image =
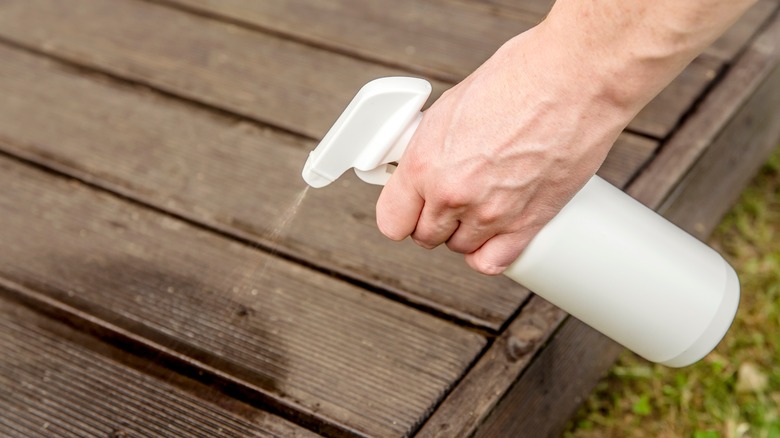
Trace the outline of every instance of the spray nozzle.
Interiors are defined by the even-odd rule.
[[[316,148],[311,152],[302,172],[303,179],[312,187],[319,188],[332,183],[348,169],[353,167],[359,177],[366,182],[382,185],[386,183],[391,173],[391,163],[399,161],[422,117],[421,110],[431,92],[431,85],[426,80],[408,77],[386,77],[371,81],[362,87]]]

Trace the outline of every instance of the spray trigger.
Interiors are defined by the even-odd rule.
[[[363,181],[383,186],[389,179],[422,118],[421,110],[431,92],[431,84],[423,79],[407,77],[386,77],[371,81],[362,87],[316,148],[311,152],[305,164],[302,175],[304,180],[311,186],[316,188],[323,187],[333,182],[349,168],[354,168],[356,173]]]

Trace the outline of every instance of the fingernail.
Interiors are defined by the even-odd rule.
[[[483,267],[483,273],[487,275],[498,275],[502,273],[508,268],[504,266],[491,265],[487,265]]]
[[[434,248],[439,245],[431,245],[420,241],[414,238],[411,239],[417,244],[417,245],[429,250],[434,249]]]

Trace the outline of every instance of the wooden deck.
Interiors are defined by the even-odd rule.
[[[306,193],[299,173],[309,152],[362,84],[375,77],[399,74],[424,76],[433,82],[436,96],[467,75],[505,40],[539,22],[549,7],[549,0],[321,0],[0,0],[0,263],[0,436],[206,436],[488,437],[556,435],[619,352],[615,344],[509,280],[476,275],[454,254],[386,241],[375,228],[374,205],[379,190],[348,175],[327,188]],[[780,139],[780,2],[762,0],[637,116],[620,138],[599,174],[700,237],[706,237]]]

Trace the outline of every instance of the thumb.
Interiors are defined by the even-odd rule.
[[[424,200],[412,184],[410,179],[405,177],[403,169],[400,164],[382,191],[376,204],[377,225],[381,233],[393,240],[400,241],[410,235],[415,229],[424,204]]]
[[[496,275],[500,274],[510,266],[520,255],[522,251],[530,240],[523,234],[514,233],[497,235],[488,240],[477,250],[465,256],[465,260],[471,268],[481,273],[488,275]]]

